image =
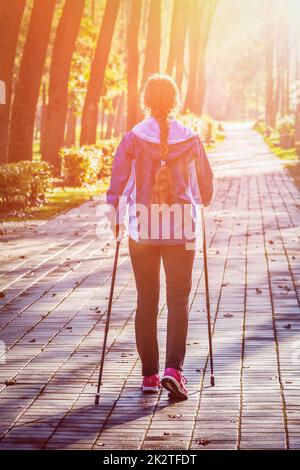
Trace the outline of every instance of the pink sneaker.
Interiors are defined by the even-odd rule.
[[[141,388],[144,393],[157,393],[161,387],[160,379],[158,374],[154,374],[156,375],[147,376],[143,377]]]
[[[174,398],[185,400],[188,398],[188,392],[185,386],[187,382],[185,378],[179,370],[172,368],[167,368],[161,382],[162,386],[171,393],[172,400]]]

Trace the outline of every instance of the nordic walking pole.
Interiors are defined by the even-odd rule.
[[[95,397],[95,405],[99,405],[100,392],[100,388],[102,384],[102,377],[103,373],[104,363],[106,348],[107,338],[109,329],[109,325],[111,313],[113,297],[115,282],[117,267],[121,239],[118,232],[116,234],[116,245],[114,261],[112,276],[110,292],[107,313],[105,327],[104,337],[101,355],[99,374],[98,380],[97,391]]]
[[[211,379],[210,377],[211,386],[215,386],[214,373],[213,357],[212,338],[211,326],[210,303],[209,291],[208,270],[207,256],[206,237],[205,223],[204,212],[204,207],[202,204],[201,209],[202,232],[203,242],[203,254],[204,270],[205,284],[206,304],[207,318],[208,328],[209,350],[210,361]]]

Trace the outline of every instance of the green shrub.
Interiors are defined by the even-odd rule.
[[[300,159],[300,141],[296,141],[295,146],[297,155]]]
[[[286,115],[277,120],[276,128],[280,134],[289,134],[293,132],[294,130],[295,125],[295,121],[294,117],[289,115]]]
[[[62,161],[62,174],[65,184],[69,186],[81,186],[85,184],[94,184],[103,177],[110,176],[113,159],[116,147],[116,142],[109,142],[102,145],[95,145],[78,147],[62,148],[60,152],[60,156]]]
[[[201,137],[206,144],[209,145],[218,141],[224,140],[226,136],[222,125],[217,121],[206,115],[202,115],[201,117],[189,112],[179,114],[179,118],[182,123],[192,129],[201,136]]]
[[[17,211],[43,203],[45,199],[46,191],[51,187],[51,182],[52,170],[48,163],[42,162],[23,161],[16,163],[12,163],[0,165],[0,209],[2,212]]]

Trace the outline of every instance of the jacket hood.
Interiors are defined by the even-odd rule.
[[[149,142],[157,144],[161,143],[160,142],[160,132],[159,125],[155,118],[149,117],[144,120],[140,122],[132,128],[132,132],[137,136],[143,140]],[[171,118],[170,121],[168,144],[171,145],[179,143],[184,142],[194,137],[197,137],[197,135],[194,131],[187,127],[183,125],[183,123],[174,118]]]

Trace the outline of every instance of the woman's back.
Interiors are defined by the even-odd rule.
[[[149,230],[152,226],[152,233],[159,234],[158,241],[181,242],[186,239],[194,238],[192,233],[187,237],[179,234],[175,237],[176,228],[182,225],[183,214],[179,212],[177,205],[189,205],[187,212],[191,215],[190,220],[185,223],[193,226],[193,233],[195,223],[196,205],[202,203],[206,205],[210,202],[212,194],[212,174],[203,145],[198,135],[179,121],[173,118],[168,120],[168,149],[167,162],[168,168],[171,173],[173,194],[171,210],[175,216],[181,220],[170,221],[171,226],[163,237],[160,229],[154,227],[157,223],[157,216],[152,216],[155,205],[153,201],[153,190],[157,173],[161,166],[160,129],[158,121],[151,116],[137,124],[123,137],[115,157],[110,188],[107,193],[107,202],[117,209],[121,200],[122,212],[124,212],[124,205],[129,203],[130,225],[130,235],[136,240],[142,238],[156,242]],[[143,231],[144,237],[140,237],[137,228],[137,220],[139,216]],[[144,229],[147,223],[147,230]]]

